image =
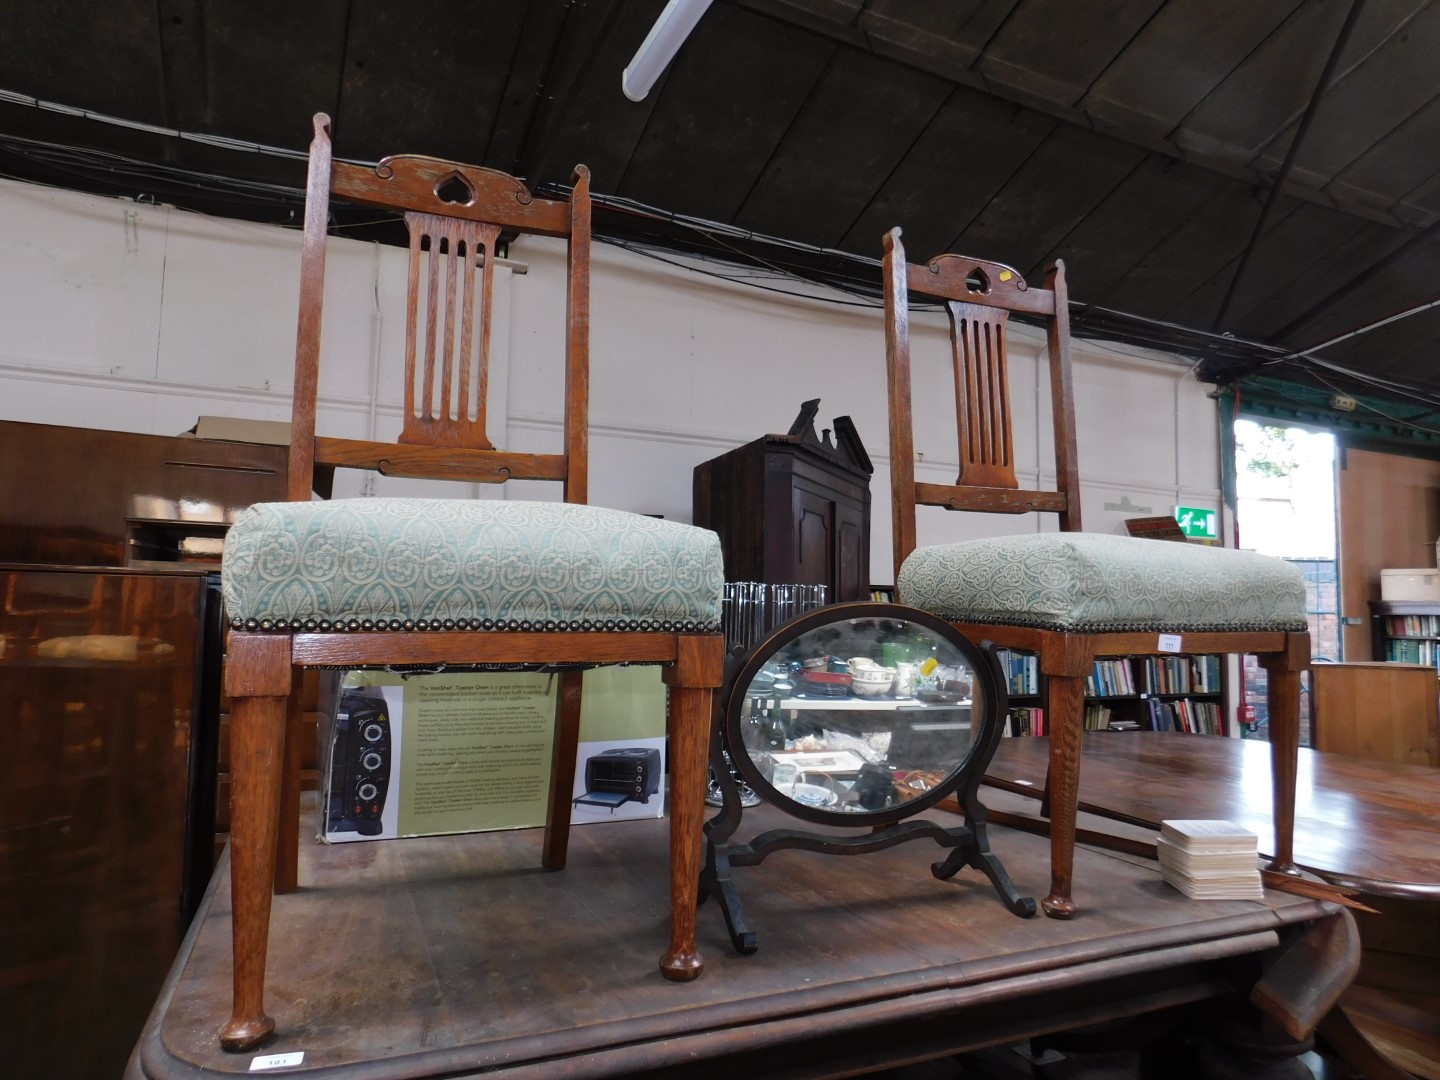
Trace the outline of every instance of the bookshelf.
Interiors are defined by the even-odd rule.
[[[1416,601],[1371,601],[1372,654],[1375,660],[1427,665],[1440,668],[1440,602]]]
[[[1086,730],[1151,730],[1226,735],[1223,702],[1224,689],[1222,657],[1215,655],[1180,655],[1098,658],[1087,681],[1083,722]],[[1034,654],[1002,649],[997,656],[1006,675],[1010,706],[1005,735],[1043,735],[1048,733],[1043,705],[1043,683]]]

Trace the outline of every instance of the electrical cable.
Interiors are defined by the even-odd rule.
[[[848,307],[880,307],[879,259],[669,211],[623,196],[595,194],[593,202],[616,217],[660,226],[654,239],[596,234],[596,238],[630,252],[707,276],[776,294]],[[1304,350],[1290,353],[1278,347],[1107,308],[1077,305],[1071,320],[1075,338],[1104,349],[1105,340],[1225,364],[1291,365],[1332,389],[1314,370],[1319,367],[1357,382],[1428,405],[1440,405],[1440,398],[1412,385],[1349,368],[1312,354],[1440,305],[1439,297]],[[295,228],[294,212],[304,204],[304,189],[280,183],[230,176],[11,135],[0,135],[0,149],[21,160],[115,190],[164,185],[189,191],[209,204],[229,205],[248,213],[267,208],[277,212],[272,224]],[[128,120],[0,89],[0,104],[21,105],[175,140],[295,163],[308,159],[305,151]],[[332,231],[359,230],[394,219],[381,217],[355,221],[332,221]],[[829,296],[776,287],[776,281],[792,281],[841,294]],[[180,205],[173,190],[156,195],[143,191],[130,196],[142,202],[146,196]],[[539,184],[536,193],[569,194],[569,184]],[[664,230],[668,226],[691,238],[695,249]],[[33,184],[35,180],[0,171],[0,177]],[[366,166],[374,163],[336,157],[337,161]],[[916,307],[935,310],[944,304],[921,302]],[[1366,406],[1399,424],[1407,422]],[[659,254],[684,254],[684,261]],[[726,267],[726,273],[697,264]]]

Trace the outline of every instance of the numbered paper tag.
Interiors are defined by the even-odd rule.
[[[1171,634],[1160,634],[1158,641],[1158,651],[1162,653],[1180,653],[1182,650],[1182,640],[1181,635]]]
[[[269,1055],[254,1058],[249,1066],[249,1071],[258,1071],[297,1066],[303,1062],[305,1052],[292,1052],[290,1053]]]

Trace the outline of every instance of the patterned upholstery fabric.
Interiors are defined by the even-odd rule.
[[[373,498],[321,502],[256,504],[238,518],[227,534],[222,571],[223,595],[231,625],[238,628],[333,630],[442,629],[718,630],[723,582],[723,561],[718,537],[708,530],[619,511],[566,503]]]
[[[1091,632],[1140,630],[1162,632],[1306,629],[1305,588],[1301,571],[1282,560],[1246,552],[1147,539],[1082,533],[1057,533],[978,540],[916,549],[906,560],[896,580],[900,600],[951,620]]]

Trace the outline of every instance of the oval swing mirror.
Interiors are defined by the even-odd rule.
[[[990,659],[944,621],[919,610],[891,604],[858,603],[826,607],[790,621],[753,649],[734,682],[725,718],[730,757],[746,781],[764,800],[808,821],[834,825],[879,825],[894,822],[933,805],[961,785],[981,748],[997,733],[1003,699]]]

